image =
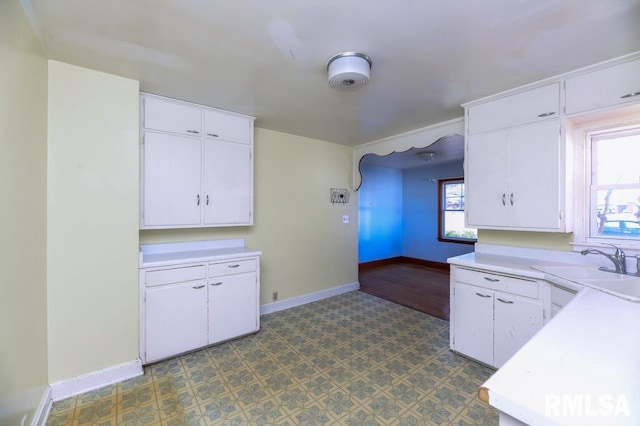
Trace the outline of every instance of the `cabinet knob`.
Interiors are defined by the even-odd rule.
[[[514,199],[513,194],[512,192],[510,195],[510,205],[513,206],[514,204],[513,197]]]
[[[197,198],[197,204],[199,207],[200,203],[200,196],[198,193]]]
[[[506,193],[503,193],[502,196],[502,202],[503,206],[506,206]]]
[[[546,113],[542,113],[537,116],[538,117],[542,118],[554,115],[555,114],[557,113],[555,112],[544,112]]]
[[[620,97],[621,99],[625,99],[637,96],[640,96],[640,92],[633,92],[626,94]]]
[[[208,207],[209,203],[209,195],[207,195],[206,198],[206,204]]]

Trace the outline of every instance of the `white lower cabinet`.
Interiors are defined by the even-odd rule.
[[[544,305],[539,296],[539,282],[532,280],[457,267],[452,267],[451,276],[451,349],[489,365],[499,368],[533,336],[544,325]]]
[[[556,284],[551,284],[550,293],[550,313],[552,318],[570,302],[577,293],[577,291],[572,289],[567,288]]]
[[[157,268],[140,268],[141,314],[140,354],[144,364],[150,363],[212,344],[221,342],[255,332],[259,330],[259,257],[251,257],[208,262],[198,264],[182,263]]]

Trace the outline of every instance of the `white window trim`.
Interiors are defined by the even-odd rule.
[[[589,215],[590,203],[588,188],[590,181],[591,162],[590,139],[592,134],[605,132],[609,130],[630,128],[640,126],[640,119],[638,113],[638,108],[628,108],[617,111],[611,111],[601,114],[569,119],[567,136],[571,139],[567,141],[573,146],[573,159],[574,163],[573,178],[574,185],[572,189],[574,202],[573,207],[574,230],[572,246],[574,251],[581,251],[588,247],[610,247],[606,244],[612,244],[624,250],[627,255],[640,255],[640,241],[633,241],[617,239],[608,239],[604,238],[590,239],[590,219]]]

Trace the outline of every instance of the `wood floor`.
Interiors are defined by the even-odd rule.
[[[361,265],[359,269],[359,276],[360,290],[364,292],[411,308],[448,321],[450,312],[449,271],[441,266],[438,268],[430,267],[404,260],[395,260],[389,263],[385,262]]]

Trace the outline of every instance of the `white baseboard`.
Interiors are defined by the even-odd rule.
[[[308,294],[279,301],[269,303],[261,305],[259,314],[264,315],[302,305],[320,300],[359,289],[360,285],[359,282],[355,282]]]
[[[117,365],[51,384],[51,400],[58,401],[76,395],[103,387],[121,381],[142,375],[143,374],[142,361],[138,358],[137,360]]]
[[[53,401],[51,395],[51,386],[47,386],[44,394],[39,405],[30,426],[45,426],[48,418],[49,413],[52,407]]]

